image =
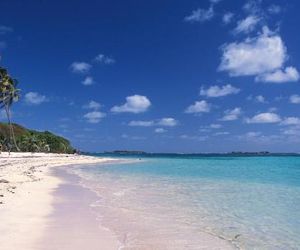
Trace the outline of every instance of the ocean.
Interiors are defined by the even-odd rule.
[[[292,156],[229,157],[219,156],[213,157],[193,156],[157,157],[127,158],[126,162],[115,164],[106,164],[99,166],[83,166],[77,167],[72,171],[81,177],[81,183],[98,194],[99,199],[91,204],[101,224],[115,233],[125,249],[223,249],[228,246],[234,249],[300,249],[300,157]],[[212,240],[216,245],[211,245]]]

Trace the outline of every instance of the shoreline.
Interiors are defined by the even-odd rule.
[[[54,210],[53,205],[57,199],[53,194],[58,187],[63,184],[63,180],[50,172],[60,166],[88,164],[98,164],[118,160],[111,158],[102,158],[79,155],[53,154],[37,153],[11,153],[11,156],[6,153],[0,153],[0,160],[0,234],[1,250],[23,249],[26,250],[39,249],[36,244],[43,238],[49,220],[49,216]]]
[[[48,250],[57,249],[64,250],[99,249],[103,250],[122,249],[123,241],[111,228],[107,228],[100,222],[92,208],[92,204],[100,199],[96,192],[81,184],[81,177],[72,172],[72,165],[85,165],[124,162],[120,159],[95,157],[89,156],[35,153],[13,153],[9,156],[3,152],[0,157],[0,234],[1,250],[23,249],[28,250]],[[202,232],[201,237],[203,245],[214,247],[210,249],[231,249],[228,243],[218,237]],[[142,249],[149,249],[146,242]]]
[[[116,249],[121,249],[121,244],[114,233],[108,229],[103,227],[99,221],[96,214],[92,208],[92,204],[100,198],[97,195],[89,189],[80,185],[80,177],[70,172],[65,166],[55,168],[51,172],[52,175],[62,180],[58,187],[50,194],[56,198],[52,205],[54,210],[47,216],[47,225],[45,228],[43,236],[37,245],[37,249],[50,250],[56,249],[65,250],[80,250],[84,249],[95,250],[101,249],[106,250]]]
[[[103,230],[109,231],[114,237],[113,238],[117,240],[119,244],[118,248],[106,248],[107,245],[101,244],[101,249],[142,249],[146,250],[154,249],[158,250],[175,249],[182,249],[174,242],[170,242],[169,239],[162,239],[163,242],[152,237],[155,235],[144,234],[145,238],[143,237],[139,239],[144,243],[142,245],[135,236],[135,233],[130,230],[130,226],[128,227],[129,231],[121,231],[129,225],[130,221],[134,221],[134,218],[125,217],[117,218],[98,209],[99,206],[106,206],[107,197],[105,196],[106,190],[101,189],[100,193],[88,183],[86,178],[72,169],[74,168],[68,168],[62,167],[59,175],[65,178],[65,173],[67,173],[71,179],[67,177],[75,189],[84,189],[94,198],[87,202],[83,202],[86,204],[85,208],[92,207],[94,219],[98,221],[98,233],[103,233]],[[215,249],[213,250],[222,249],[239,249],[231,239],[227,239],[221,236],[208,231],[203,231],[201,232],[197,231],[196,233],[201,240],[199,246],[198,244],[199,249]],[[142,228],[139,230],[146,232],[152,227],[142,220],[140,221]],[[141,161],[125,160],[120,163],[136,163]],[[182,231],[182,228],[178,227],[174,224],[171,223],[170,226],[175,226],[174,230]],[[118,209],[119,207],[115,207],[110,204],[108,209]],[[165,233],[163,228],[158,227],[157,230]],[[128,208],[122,206],[121,210],[127,210]],[[57,223],[61,223],[58,218],[57,216],[56,219]],[[136,210],[137,214],[137,218],[140,211]],[[120,194],[111,193],[112,196]],[[188,249],[195,249],[194,247],[192,248],[185,248]],[[94,249],[92,246],[88,249]],[[85,210],[83,214],[87,214]],[[137,223],[135,227],[139,227]],[[110,236],[107,241],[112,238]],[[180,239],[178,243],[182,243]],[[103,239],[102,235],[100,241]],[[105,163],[108,165],[111,163]]]

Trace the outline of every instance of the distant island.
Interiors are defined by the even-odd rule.
[[[123,154],[121,155],[127,154],[131,155],[142,154],[146,154],[148,153],[143,151],[127,150],[113,150],[115,151],[110,151],[112,152],[108,151],[107,151],[103,153],[110,154]]]
[[[202,157],[208,156],[206,157],[212,156],[210,157],[217,156],[237,156],[235,157],[242,156],[300,156],[300,154],[298,153],[290,152],[292,153],[273,153],[268,151],[246,152],[240,151],[236,151],[221,153],[154,153],[137,150],[115,150],[113,151],[106,151],[102,153],[98,153],[98,154],[109,155],[131,155],[133,156],[138,155],[142,155],[146,157],[168,157],[172,156],[173,157],[179,156],[195,157],[200,156],[198,157],[204,156]],[[88,154],[90,153],[85,153]]]
[[[48,131],[41,132],[39,131],[28,129],[18,124],[13,123],[12,127],[16,143],[18,150],[16,147],[11,141],[11,132],[9,124],[5,123],[0,123],[0,151],[11,151],[34,152],[38,152],[61,153],[73,153],[77,151],[73,148],[68,140],[60,136],[54,134]]]

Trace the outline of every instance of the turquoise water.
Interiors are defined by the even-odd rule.
[[[221,249],[229,248],[252,249],[300,249],[300,157],[178,157],[174,158],[147,158],[133,163],[109,164],[98,166],[76,168],[76,172],[83,178],[84,184],[98,193],[100,199],[93,205],[102,223],[117,234],[125,249],[211,249],[211,237],[215,238],[214,243]],[[209,240],[207,245],[202,245],[206,234]]]

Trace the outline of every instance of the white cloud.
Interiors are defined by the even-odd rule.
[[[192,135],[182,134],[184,135],[180,135],[179,138],[184,139],[191,140],[204,141],[208,139],[208,136],[202,136]]]
[[[147,111],[151,105],[151,103],[149,99],[145,96],[137,95],[132,95],[134,96],[130,96],[126,97],[126,101],[123,105],[119,106],[115,106],[111,108],[111,111],[117,113],[127,112],[132,113],[141,113]]]
[[[224,14],[222,18],[223,23],[225,24],[229,24],[232,20],[234,16],[234,14],[230,12],[228,12]]]
[[[247,132],[246,135],[247,138],[251,138],[260,136],[261,134],[261,132]]]
[[[278,142],[282,142],[283,138],[281,135],[264,135],[260,132],[249,132],[244,135],[238,136],[238,138],[244,140],[244,139],[248,141],[252,141],[256,143],[271,144]]]
[[[286,117],[286,119],[285,117],[281,123],[283,125],[300,125],[300,118],[296,117]]]
[[[40,94],[36,92],[29,92],[25,94],[25,101],[27,104],[34,105],[38,105],[47,101],[47,100],[46,96]]]
[[[219,120],[223,121],[230,121],[237,120],[241,114],[242,113],[241,108],[237,107],[231,110],[227,110],[224,112],[224,116]]]
[[[255,97],[255,100],[260,103],[265,103],[266,101],[264,97],[265,96],[259,95]]]
[[[249,16],[242,20],[241,20],[237,23],[237,27],[234,30],[235,33],[248,33],[254,30],[254,29],[261,19],[257,16],[253,15],[249,15]]]
[[[240,89],[236,88],[229,84],[222,86],[221,87],[216,85],[212,86],[207,89],[201,88],[200,95],[210,97],[220,97],[232,94],[236,94],[240,92]]]
[[[207,133],[212,131],[212,129],[219,129],[223,127],[223,125],[214,123],[211,124],[207,126],[204,126],[200,127],[199,132],[203,133]]]
[[[278,110],[276,107],[270,107],[268,110],[268,112],[274,113],[275,112]]]
[[[222,132],[218,132],[214,133],[214,136],[219,136],[231,134],[229,132],[225,131]]]
[[[251,118],[246,119],[246,122],[249,123],[277,123],[281,121],[281,120],[280,116],[275,113],[265,112],[267,113],[261,113],[257,115],[256,115]]]
[[[100,54],[96,56],[95,59],[96,62],[101,63],[108,65],[114,64],[115,63],[115,59],[111,57],[107,56],[103,54]]]
[[[99,123],[103,117],[104,118],[106,115],[106,114],[99,111],[91,111],[93,112],[89,112],[84,115],[84,118],[88,121],[86,122],[93,123]]]
[[[173,127],[177,125],[178,125],[178,121],[173,118],[167,117],[169,118],[162,118],[160,121],[159,120],[157,124],[161,126],[164,126]]]
[[[99,103],[95,101],[91,100],[88,104],[83,107],[85,108],[97,110],[100,109],[102,105]]]
[[[210,124],[210,126],[209,127],[214,129],[218,129],[223,127],[222,126],[221,124]]]
[[[259,75],[272,72],[282,67],[287,58],[286,48],[280,36],[271,33],[267,27],[264,27],[261,34],[254,38],[248,38],[242,42],[238,43],[234,42],[223,46],[223,54],[221,59],[221,63],[219,67],[219,71],[228,71],[231,76],[242,76]]]
[[[102,105],[99,103],[95,101],[91,100],[87,105],[83,106],[83,107],[87,109],[91,109],[92,111],[85,114],[84,117],[87,121],[87,122],[92,123],[98,123],[102,120],[101,119],[105,117],[107,115],[104,113],[99,111]]]
[[[287,50],[280,36],[271,31],[265,26],[260,34],[253,38],[248,38],[242,42],[234,42],[223,46],[222,49],[223,53],[220,64],[218,69],[221,71],[228,71],[230,76],[256,76],[254,80],[258,81],[279,83],[283,82],[298,81],[300,77],[298,71],[293,67],[286,67],[284,70],[284,64],[288,58]]]
[[[7,26],[1,25],[0,26],[0,35],[2,35],[13,32],[13,28]]]
[[[269,6],[268,11],[269,13],[273,14],[277,14],[281,12],[281,7],[277,5],[276,5],[272,4],[274,5]]]
[[[281,135],[264,135],[260,132],[249,132],[244,135],[238,136],[238,138],[244,140],[251,141],[255,143],[269,144],[278,142],[282,142],[283,138]]]
[[[207,21],[213,18],[214,14],[214,11],[212,6],[210,6],[209,9],[200,9],[200,8],[196,10],[192,11],[191,15],[185,17],[184,20],[188,22],[202,22]]]
[[[78,73],[85,74],[89,72],[92,67],[93,66],[85,62],[73,62],[70,67],[71,67],[71,69],[74,73]]]
[[[128,126],[140,126],[145,127],[156,126],[160,126],[173,127],[178,125],[178,121],[173,118],[168,117],[166,118],[159,119],[158,121],[149,120],[151,121],[133,121],[129,122]]]
[[[204,100],[200,100],[202,101],[197,101],[192,105],[189,106],[185,111],[185,113],[195,113],[210,112],[211,106],[211,105]]]
[[[265,73],[256,77],[255,79],[256,81],[267,82],[281,83],[286,82],[294,82],[299,80],[299,73],[296,68],[292,67],[286,67],[284,70],[280,69],[278,69],[272,72]]]
[[[206,127],[202,127],[204,128],[200,128],[199,131],[199,132],[203,133],[207,133],[210,132],[210,129]]]
[[[300,95],[291,95],[289,99],[290,103],[296,104],[300,104]]]
[[[129,138],[129,135],[125,134],[123,134],[122,133],[121,138],[125,139]]]
[[[163,133],[167,132],[167,130],[163,128],[157,128],[153,131],[156,133]]]
[[[262,9],[261,11],[261,7],[260,5],[261,1],[259,0],[260,1],[253,0],[251,0],[246,3],[245,3],[243,7],[244,11],[248,12],[249,13],[254,14],[261,13]]]
[[[82,82],[82,84],[86,86],[91,85],[95,83],[93,77],[89,76],[87,76]]]
[[[148,127],[153,126],[155,125],[154,121],[132,121],[127,125],[131,126],[135,126]]]
[[[292,136],[300,136],[300,127],[298,126],[294,126],[296,127],[291,127],[287,129],[283,130],[283,134],[285,135]],[[296,141],[299,142],[299,140]]]

